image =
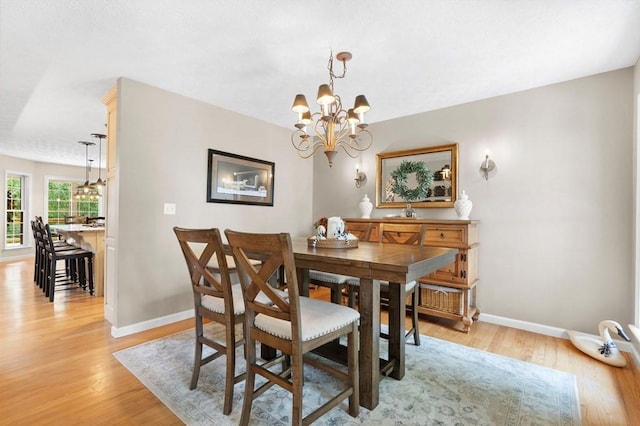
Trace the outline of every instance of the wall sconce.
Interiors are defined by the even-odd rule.
[[[483,172],[485,180],[488,180],[489,175],[489,171],[490,172],[494,170],[496,166],[494,162],[490,158],[489,160],[489,155],[487,154],[484,161],[482,162],[480,166],[480,170]]]
[[[445,164],[439,171],[442,178],[442,180],[451,180],[451,169],[449,164]]]
[[[356,172],[355,183],[356,188],[359,188],[367,182],[367,178],[365,173],[356,168]]]

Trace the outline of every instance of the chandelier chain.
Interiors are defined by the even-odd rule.
[[[345,77],[347,69],[346,62],[345,60],[342,60],[343,66],[343,71],[341,75],[336,75],[333,70],[333,52],[331,51],[330,53],[328,65],[327,67],[329,71],[330,81],[330,87],[333,92],[334,90],[334,78],[337,79],[341,79]]]

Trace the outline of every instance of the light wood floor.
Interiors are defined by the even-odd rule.
[[[192,319],[134,335],[115,339],[110,336],[110,326],[103,318],[103,298],[90,297],[79,291],[57,293],[55,303],[48,302],[32,281],[33,261],[13,261],[0,264],[0,424],[22,425],[65,424],[173,425],[182,423],[111,355],[115,351],[192,327]],[[607,366],[578,352],[568,341],[481,322],[474,324],[469,335],[453,329],[451,323],[424,317],[420,333],[574,374],[577,378],[583,425],[640,425],[640,374],[627,353],[629,364],[621,369]],[[320,288],[314,295],[328,300],[328,293]]]

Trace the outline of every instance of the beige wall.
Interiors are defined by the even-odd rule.
[[[192,309],[193,302],[185,264],[173,231],[172,226],[229,228],[248,231],[275,232],[285,231],[297,235],[307,235],[311,223],[312,183],[313,173],[312,162],[300,160],[290,145],[289,130],[131,80],[122,78],[120,82],[118,124],[119,220],[117,243],[117,268],[118,278],[116,327],[122,327]],[[273,207],[206,203],[207,152],[210,148],[275,162],[275,198]],[[163,214],[163,203],[176,203],[178,213],[174,216]]]
[[[640,141],[640,58],[634,68],[634,83],[633,90],[634,104],[633,115],[634,143],[633,158],[634,164],[633,171],[634,193],[634,226],[633,230],[634,242],[634,262],[635,294],[634,298],[635,302],[634,320],[633,322],[636,326],[640,325],[640,240],[638,237],[638,231],[640,228],[640,198],[639,165],[640,159],[638,153],[638,145]],[[640,341],[636,337],[634,344],[637,350],[640,351]]]
[[[369,179],[364,188],[356,189],[353,182],[356,161],[340,152],[329,170],[323,155],[315,159],[313,217],[339,215],[349,218],[357,215],[357,204],[365,193],[375,200],[375,153],[459,142],[459,190],[466,190],[474,204],[471,218],[480,220],[480,279],[478,302],[483,313],[557,327],[594,333],[600,320],[611,319],[627,325],[633,318],[633,160],[633,68],[621,70],[453,107],[373,124],[374,146],[359,159]],[[479,167],[487,149],[497,165],[497,174],[486,182],[480,173]],[[419,209],[419,217],[455,219],[454,209]],[[374,209],[372,218],[400,210]],[[372,116],[376,101],[371,99]]]
[[[2,181],[1,186],[3,189],[2,193],[6,195],[5,180],[6,172],[9,171],[30,176],[30,196],[27,197],[31,204],[27,206],[27,217],[29,221],[35,216],[43,216],[45,211],[46,194],[45,187],[45,181],[47,177],[79,179],[84,180],[86,170],[82,167],[67,166],[48,163],[36,162],[8,156],[0,155],[0,170],[2,173]],[[3,225],[0,229],[0,261],[32,256],[34,252],[32,248],[4,250],[4,244],[5,228]],[[30,227],[29,229],[29,244],[33,244]],[[4,206],[1,214],[5,214]]]

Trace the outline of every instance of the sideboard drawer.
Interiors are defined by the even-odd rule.
[[[424,241],[425,245],[439,245],[462,244],[466,242],[466,227],[460,226],[444,226],[440,225],[432,226],[428,225]]]

